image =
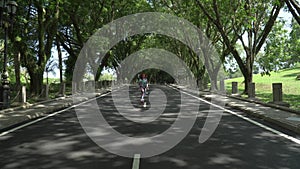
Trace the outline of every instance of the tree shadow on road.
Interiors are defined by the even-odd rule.
[[[153,157],[141,159],[141,169],[197,169],[201,168],[210,169],[227,168],[231,169],[236,168],[260,168],[264,169],[273,168],[300,168],[300,146],[266,130],[260,128],[229,114],[224,113],[217,129],[211,137],[205,142],[201,144],[198,141],[200,133],[202,129],[208,113],[209,106],[201,103],[199,110],[200,113],[192,129],[184,139],[177,145],[170,150],[162,154]],[[55,168],[70,169],[91,169],[95,168],[112,169],[131,169],[132,165],[132,159],[118,156],[110,153],[101,148],[86,135],[78,120],[74,110],[70,110],[51,118],[20,130],[0,139],[0,145],[1,149],[0,158],[0,168],[6,169],[19,168],[25,169],[30,168],[38,168],[51,169]],[[97,101],[102,114],[110,125],[117,131],[127,136],[134,137],[150,137],[161,133],[170,128],[177,118],[181,103],[177,96],[172,99],[168,99],[167,107],[160,117],[154,121],[149,123],[141,124],[131,121],[119,114],[113,105],[111,96],[107,95]],[[88,105],[84,105],[80,108],[87,112],[92,108]],[[188,106],[193,106],[193,99],[191,99]],[[104,137],[110,133],[99,133]],[[169,144],[164,141],[159,144]],[[179,134],[174,131],[174,135]],[[179,93],[173,93],[174,96]],[[120,144],[123,140],[119,140]]]
[[[198,142],[199,135],[204,122],[206,118],[199,118],[194,127],[186,138],[178,145],[173,149],[161,155],[142,160],[141,168],[146,169],[158,168],[171,169],[177,168],[188,169],[196,169],[203,168],[207,169],[230,168],[260,168],[264,169],[269,168],[299,168],[300,152],[300,145],[297,144],[284,139],[277,135],[241,120],[237,120],[237,117],[228,114],[224,114],[218,128],[209,140],[202,144]]]

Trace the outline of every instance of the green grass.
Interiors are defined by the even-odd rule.
[[[255,75],[253,77],[253,82],[255,83],[256,87],[256,97],[262,101],[267,102],[272,101],[272,83],[282,83],[283,87],[283,95],[284,93],[283,100],[286,102],[290,103],[292,109],[300,110],[300,80],[296,80],[297,75],[300,75],[300,66],[297,66],[299,67],[288,69],[282,70],[277,72],[273,72],[272,71],[271,76],[266,75],[264,76],[259,75],[261,74]],[[226,80],[226,88],[228,92],[231,92],[231,82],[236,81],[234,82],[238,82],[238,87],[241,94],[244,88],[243,77],[241,77],[239,78],[230,79]]]
[[[48,78],[48,82],[49,84],[54,83],[59,84],[60,83],[60,79],[58,78]],[[47,83],[47,79],[45,77],[43,80],[44,85],[45,84]]]

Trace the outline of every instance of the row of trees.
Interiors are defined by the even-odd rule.
[[[220,53],[220,60],[224,63],[229,56],[234,58],[245,79],[245,92],[247,91],[248,83],[252,82],[253,66],[256,60],[267,73],[275,68],[269,64],[277,56],[287,56],[281,60],[276,65],[290,61],[289,65],[299,60],[299,13],[299,4],[294,0],[197,0],[193,1],[177,0],[128,0],[124,1],[104,0],[85,2],[78,0],[30,0],[26,1],[18,1],[19,7],[13,30],[10,35],[11,43],[10,55],[16,80],[16,86],[20,86],[20,67],[25,67],[30,77],[30,90],[32,94],[40,94],[45,68],[47,63],[53,54],[53,49],[58,52],[60,75],[62,80],[63,50],[68,54],[64,63],[66,67],[64,75],[67,81],[71,81],[75,63],[80,51],[88,38],[104,25],[120,17],[140,12],[167,12],[186,19],[201,29]],[[175,53],[186,62],[199,81],[205,79],[205,67],[193,52],[183,44],[169,37],[157,35],[151,36],[146,34],[127,38],[112,48],[102,61],[96,74],[96,80],[99,78],[104,67],[116,69],[121,61],[132,53],[144,48],[155,47],[160,47]],[[284,8],[285,4],[288,10],[293,14],[295,21],[292,25],[292,30],[288,36],[282,36],[282,25],[278,17],[280,11]],[[289,52],[283,51],[287,46],[280,46],[279,41],[289,44]],[[238,44],[242,44],[242,51],[238,50]],[[216,70],[221,69],[217,66]],[[261,53],[264,48],[265,52]]]

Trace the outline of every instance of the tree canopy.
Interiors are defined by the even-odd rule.
[[[180,0],[176,1],[170,0],[128,0],[124,1],[104,0],[87,2],[76,0],[32,0],[28,1],[17,1],[19,6],[15,20],[13,30],[10,35],[10,65],[17,83],[20,83],[20,67],[25,68],[30,77],[30,87],[32,94],[37,95],[41,92],[44,71],[49,71],[47,64],[53,55],[53,51],[57,51],[59,56],[59,66],[61,75],[63,67],[62,52],[67,54],[64,63],[65,67],[64,74],[66,81],[71,81],[75,63],[80,52],[87,40],[100,28],[112,21],[127,15],[144,12],[159,12],[168,13],[185,19],[197,26],[210,40],[220,55],[220,61],[224,63],[227,59],[234,58],[245,79],[245,93],[247,93],[248,84],[252,82],[252,76],[256,62],[265,73],[274,70],[274,65],[284,64],[289,67],[295,62],[299,62],[299,39],[300,11],[299,3],[294,0],[202,0],[190,1]],[[178,41],[166,36],[145,34],[126,38],[111,49],[105,56],[95,74],[95,80],[99,80],[104,68],[114,69],[118,73],[117,67],[124,58],[137,51],[148,48],[162,48],[172,52],[185,61],[197,79],[199,84],[206,80],[208,84],[207,71],[214,74],[224,67],[213,65],[211,60],[206,60],[206,65],[210,65],[211,69],[207,68],[196,55],[185,45]],[[279,13],[285,5],[294,18],[292,23],[290,32],[283,32],[283,22],[277,18]],[[171,79],[158,70],[150,70],[149,75],[159,81]],[[285,43],[290,45],[281,45],[277,42]],[[237,46],[242,46],[243,50],[239,50]],[[280,54],[280,59],[273,59]],[[216,83],[211,85],[216,87]]]

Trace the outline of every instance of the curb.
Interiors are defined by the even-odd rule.
[[[267,116],[265,116],[256,112],[240,106],[237,106],[231,103],[225,103],[225,105],[236,109],[246,113],[252,116],[266,121],[283,128],[294,132],[298,134],[300,134],[300,126],[289,124],[280,120],[275,119]],[[300,115],[300,112],[296,110],[291,109],[281,106],[267,104],[260,101],[250,100],[232,96],[224,95],[226,97],[242,101],[250,103],[254,103],[259,104],[264,106],[273,108],[289,112],[294,113],[298,115]],[[178,89],[183,90],[187,92],[189,92],[193,94],[200,94],[200,97],[205,99],[209,101],[211,98],[204,95],[201,95],[201,92],[196,92],[189,91],[185,89],[179,87],[175,85],[170,85]],[[216,93],[211,93],[207,92],[207,94],[214,94]]]
[[[230,107],[237,109],[255,117],[259,118],[276,125],[292,131],[297,133],[300,134],[300,126],[296,126],[294,125],[288,124],[279,120],[277,120],[273,118],[266,116],[264,116],[260,114],[250,110],[248,110],[239,106],[232,105],[231,103],[226,103],[226,105],[228,105]]]
[[[30,108],[39,104],[45,103],[49,103],[61,100],[71,99],[65,103],[59,105],[53,106],[45,107],[41,109],[33,109],[30,113],[26,114],[16,117],[10,121],[7,122],[4,126],[0,126],[0,132],[4,132],[8,130],[16,127],[29,122],[46,116],[54,112],[59,111],[80,103],[91,99],[97,97],[110,91],[111,90],[104,90],[104,91],[97,93],[94,94],[93,97],[87,98],[89,97],[84,97],[76,98],[76,101],[72,99],[73,95],[66,97],[53,99],[41,102],[36,103],[31,106],[26,108],[22,107],[18,107],[10,109],[6,109],[6,111],[0,111],[0,116],[2,112],[2,114],[7,115],[11,114],[18,110],[22,110],[26,111],[26,109],[30,109]]]
[[[24,110],[35,106],[40,104],[49,103],[61,100],[66,100],[64,99],[72,98],[72,97],[77,95],[81,95],[81,93],[77,93],[74,95],[67,95],[59,97],[52,99],[45,100],[37,102],[31,104],[29,103],[25,105],[17,106],[12,108],[8,108],[6,109],[0,110],[0,114],[5,113],[7,113],[18,110]],[[97,97],[99,94],[103,94],[111,90],[105,89],[102,90],[104,91],[98,92],[96,94]]]
[[[73,96],[63,96],[65,97],[61,97],[53,99],[46,100],[38,102],[32,104],[28,103],[27,105],[23,105],[11,108],[3,109],[5,110],[0,110],[0,114],[3,113],[7,113],[18,110],[24,110],[40,104],[53,102],[56,101],[63,100],[71,97]]]
[[[3,127],[0,126],[0,132],[3,132],[8,130],[26,123],[32,121],[46,116],[56,111],[59,111],[69,107],[73,105],[78,104],[78,102],[74,103],[73,104],[73,100],[70,101],[72,102],[69,102],[59,105],[51,107],[45,107],[44,109],[40,109],[34,110],[30,113],[14,118],[11,122],[9,122]],[[88,99],[86,98],[79,101],[85,101]],[[11,112],[6,112],[6,114],[11,113],[13,113],[13,111],[9,111]],[[26,110],[26,108],[23,109]]]
[[[257,100],[245,99],[246,98],[237,97],[230,95],[224,95],[227,97],[243,101],[246,101],[247,102],[260,104],[265,106],[278,109],[294,113],[300,115],[300,111],[288,108],[289,107],[280,106],[275,104],[267,103]]]

